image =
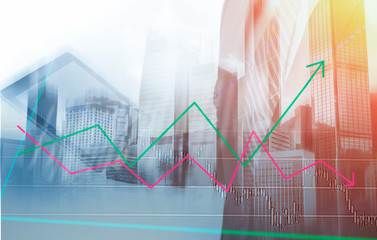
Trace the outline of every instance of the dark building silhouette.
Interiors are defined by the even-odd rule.
[[[295,116],[290,119],[284,123],[284,128],[290,133],[291,143],[291,150],[297,149],[301,149],[309,151],[313,151],[313,143],[312,116],[311,105],[301,105],[295,109]]]

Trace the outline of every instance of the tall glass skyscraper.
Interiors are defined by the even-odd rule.
[[[345,1],[341,0],[320,0],[314,10],[309,22],[309,33],[310,55],[313,62],[325,60],[325,75],[324,79],[320,74],[316,74],[311,83],[311,91],[314,153],[317,159],[323,160],[347,177],[351,177],[351,172],[355,173],[355,186],[363,186],[365,182],[365,174],[368,167],[364,159],[371,157],[372,147],[370,104],[366,34],[365,29],[365,8],[364,1],[360,0]],[[344,195],[339,193],[329,194],[317,188],[318,214],[344,214],[349,213],[344,203]],[[353,193],[353,201],[358,207],[357,211],[368,212],[371,200],[366,201],[367,197],[364,193]],[[352,230],[338,219],[333,222],[338,228],[334,230],[333,234],[351,234]],[[327,177],[336,179],[336,183],[344,183],[343,179],[333,176]],[[318,180],[318,186],[328,186],[328,183]],[[312,67],[311,74],[316,69]],[[350,220],[347,224],[353,224]],[[320,169],[321,165],[316,167]]]
[[[189,114],[189,154],[212,174],[216,169],[216,140],[217,134],[212,127],[206,120],[204,116],[194,107]],[[189,85],[190,92],[189,97],[189,103],[196,102],[206,115],[210,119],[212,123],[216,123],[216,110],[213,103],[213,89],[217,79],[217,65],[213,60],[204,62],[193,66],[192,68]],[[207,176],[202,174],[202,171],[199,167],[195,166],[188,170],[191,177],[187,179],[188,184],[197,185],[207,185],[211,184]]]
[[[309,25],[310,35],[310,54],[313,61],[322,60],[322,56],[326,53],[325,64],[326,74],[324,79],[318,73],[312,81],[313,127],[315,132],[314,143],[314,149],[317,159],[337,159],[347,157],[369,156],[372,150],[370,108],[367,50],[366,33],[361,30],[365,24],[364,1],[347,1],[347,4],[339,0],[332,1],[320,0],[310,19]]]
[[[165,130],[171,124],[179,117],[190,104],[188,101],[189,79],[191,72],[191,66],[199,61],[199,49],[195,46],[181,39],[168,36],[163,36],[157,32],[151,32],[148,37],[146,46],[140,91],[140,122],[139,129],[140,141],[144,141],[138,147],[138,155],[142,154]],[[139,165],[139,175],[149,183],[152,184],[165,173],[188,153],[188,114],[185,114],[157,143],[143,158]],[[184,184],[187,167],[185,162],[164,180],[167,185],[172,183],[180,185]]]

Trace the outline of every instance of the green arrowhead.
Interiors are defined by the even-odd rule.
[[[293,105],[299,97],[309,84],[321,67],[322,67],[322,77],[326,76],[325,75],[325,64],[324,60],[305,66],[308,67],[314,66],[319,64],[319,65],[312,75],[301,90],[281,116],[275,124],[270,130],[262,141],[263,144],[266,141],[273,131],[284,117],[289,110]],[[245,167],[249,162],[250,162],[252,158],[261,147],[263,145],[259,144],[258,146],[251,155],[245,163],[243,162],[240,163]]]
[[[324,79],[325,75],[325,63],[323,59],[322,61],[321,61],[314,63],[311,64],[306,66],[307,67],[311,67],[316,65],[320,65],[318,67],[311,77],[309,81],[310,81],[321,67],[322,67],[322,76]]]

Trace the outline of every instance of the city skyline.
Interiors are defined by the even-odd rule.
[[[76,7],[76,12],[70,12],[68,2],[58,10],[49,9],[42,21],[52,18],[45,26],[56,23],[53,28],[44,30],[51,42],[40,54],[47,53],[41,62],[34,56],[34,62],[19,75],[12,77],[10,86],[2,77],[7,71],[0,71],[0,120],[1,209],[1,237],[8,239],[62,239],[71,238],[94,239],[125,239],[185,239],[242,240],[256,237],[308,238],[375,237],[377,232],[377,93],[373,93],[377,75],[373,67],[377,60],[377,15],[371,16],[371,6],[377,6],[369,0],[210,0],[206,2],[184,0],[179,3],[173,0],[144,0],[138,1],[95,3],[84,12],[80,3]],[[38,27],[28,29],[30,37],[14,40],[14,44],[24,43],[25,58],[17,63],[22,69],[37,47],[32,52],[27,45],[37,41]],[[64,21],[56,21],[60,10],[70,14]],[[67,45],[57,51],[50,50],[62,42]],[[19,57],[17,51],[6,67]],[[19,11],[20,20],[29,15]],[[82,16],[74,27],[70,23],[77,21],[77,15]],[[96,16],[91,12],[101,8]],[[64,28],[71,28],[72,36]]]

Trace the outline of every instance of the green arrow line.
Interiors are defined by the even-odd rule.
[[[116,146],[99,124],[94,125],[92,126],[51,141],[43,144],[40,146],[45,146],[59,141],[63,139],[67,138],[94,128],[99,128],[102,133],[129,167],[133,167],[157,142],[175,125],[177,121],[179,121],[194,105],[198,109],[203,116],[212,127],[219,136],[237,159],[240,160],[239,156],[236,153],[210,120],[208,117],[199,106],[196,102],[193,102],[165,131],[135,160],[131,165],[121,152]],[[322,67],[322,76],[323,78],[325,73],[324,68],[324,61],[319,61],[321,62],[314,63],[306,66],[309,67],[319,64],[318,68],[314,72],[310,78],[303,87],[293,101],[288,107],[266,136],[262,141],[263,144],[273,131],[296,101],[305,89],[309,84],[321,67]],[[260,148],[261,144],[255,149],[253,154],[249,158],[246,163],[240,162],[245,167],[249,163],[251,159]],[[21,155],[39,148],[39,146],[23,151],[17,155]]]
[[[324,66],[325,66],[323,59],[322,61],[308,65],[305,67],[310,67],[319,64],[319,65],[307,82],[294,99],[275,124],[270,130],[262,141],[262,143],[255,149],[253,153],[248,159],[246,162],[247,163],[241,162],[241,163],[244,167],[250,162],[252,158],[261,147],[264,142],[266,141],[273,131],[281,121],[286,114],[288,112],[299,97],[309,84],[321,67],[322,67],[322,75],[323,79],[325,75],[325,70]]]

